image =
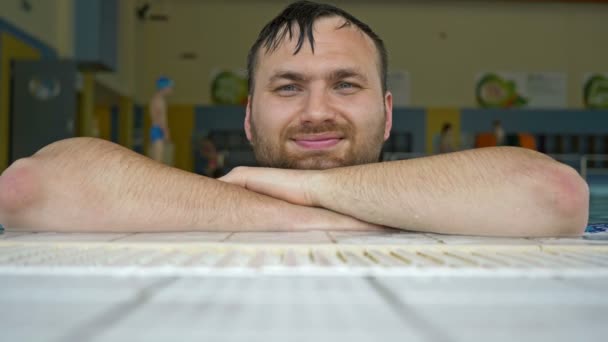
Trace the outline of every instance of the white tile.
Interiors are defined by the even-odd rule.
[[[105,331],[98,340],[161,341],[165,340],[192,341],[258,341],[262,342],[287,341],[370,341],[393,340],[424,341],[424,336],[414,323],[402,320],[385,301],[363,278],[329,277],[228,277],[197,279],[184,279],[163,290],[131,315]]]
[[[11,238],[11,241],[44,242],[106,242],[115,240],[128,235],[123,233],[66,233],[44,232],[18,236]]]
[[[332,231],[328,232],[333,239],[339,244],[356,244],[360,245],[389,244],[401,245],[405,244],[412,245],[419,245],[438,244],[438,241],[423,234],[402,231],[391,229],[390,230],[376,231]]]
[[[233,243],[260,243],[283,244],[328,244],[333,243],[325,231],[307,231],[303,232],[242,232],[233,234],[224,242]]]
[[[171,243],[190,243],[213,242],[219,242],[224,240],[232,233],[226,232],[181,232],[177,233],[138,233],[126,236],[114,241],[119,243],[128,242],[132,242]]]
[[[420,321],[431,322],[436,329],[441,331],[453,341],[603,341],[608,330],[605,319],[608,315],[608,299],[601,292],[587,291],[570,279],[498,278],[468,278],[464,277],[450,278],[379,278],[380,284],[398,297],[408,315],[415,317]],[[598,278],[593,281],[605,282],[605,278]]]
[[[426,233],[427,236],[438,240],[445,244],[452,245],[536,245],[540,243],[526,238],[518,238],[496,237],[471,236],[465,235],[452,235],[442,234]]]
[[[48,341],[69,340],[73,333],[84,327],[94,328],[103,321],[101,317],[114,310],[119,314],[121,310],[115,310],[126,303],[133,302],[138,298],[138,294],[143,287],[147,287],[153,279],[101,277],[65,277],[43,276],[28,276],[8,277],[4,276],[0,282],[0,339],[8,341]],[[87,340],[86,336],[77,336],[83,340]]]
[[[410,304],[423,305],[460,305],[465,306],[471,304],[498,305],[596,305],[608,308],[608,298],[600,293],[587,290],[571,279],[533,278],[512,278],[490,277],[477,278],[471,277],[402,278],[393,278],[385,277],[380,279],[381,283],[401,298],[401,300]],[[595,281],[600,282],[605,282],[607,278],[598,277]]]
[[[19,236],[34,234],[35,233],[30,232],[10,231],[6,231],[6,230],[1,234],[0,235],[0,240],[4,239],[7,240],[12,239]]]
[[[579,290],[596,292],[601,296],[605,297],[608,290],[608,279],[604,278],[603,279],[589,278],[579,278],[575,279],[570,279],[565,285],[570,286],[568,287],[573,287]]]
[[[570,245],[608,245],[608,240],[599,240],[585,239],[581,237],[577,238],[535,238],[531,240],[537,241],[539,244],[548,245],[561,245],[565,244]]]
[[[411,308],[424,320],[432,320],[437,330],[442,331],[445,336],[449,336],[449,341],[464,342],[488,341],[503,342],[521,341],[538,342],[569,342],[573,341],[600,342],[605,341],[608,328],[605,319],[608,313],[605,307],[601,307],[590,305],[572,305],[565,307],[558,303],[551,305],[515,305],[511,304],[493,305],[485,305],[477,303],[473,303],[466,305],[432,305],[424,306],[416,305]]]
[[[429,278],[387,278],[379,278],[380,285],[397,296],[406,314],[423,322],[429,322],[452,341],[603,341],[608,330],[605,320],[608,314],[608,298],[599,291],[588,291],[575,280],[570,279],[516,278],[471,278],[463,277],[451,278],[447,277]],[[605,283],[606,278],[597,278],[592,281]]]

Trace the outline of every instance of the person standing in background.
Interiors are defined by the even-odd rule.
[[[200,168],[198,171],[202,174],[208,177],[214,178],[218,178],[224,175],[223,168],[223,155],[217,151],[216,147],[211,139],[205,137],[201,139],[200,146]]]
[[[452,123],[444,123],[441,130],[439,138],[439,153],[447,153],[456,151],[452,130]]]
[[[167,116],[167,104],[166,97],[172,93],[173,89],[173,81],[167,77],[162,76],[157,79],[156,86],[157,90],[150,103],[149,110],[151,118],[150,140],[151,148],[150,156],[155,160],[163,163],[166,146],[171,140]]]
[[[496,140],[496,146],[501,146],[505,145],[506,141],[505,140],[505,133],[500,120],[494,120],[493,123],[493,129]]]

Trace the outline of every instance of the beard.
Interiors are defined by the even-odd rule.
[[[325,122],[316,125],[308,123],[290,126],[281,133],[278,142],[268,139],[267,135],[259,131],[251,114],[251,141],[258,166],[288,169],[300,169],[319,170],[378,162],[384,140],[384,122],[382,121],[375,127],[371,127],[357,135],[354,127],[349,124],[338,124],[334,122]],[[342,139],[334,149],[326,150],[300,151],[290,151],[287,145],[297,134],[319,134],[327,132],[340,133]],[[345,144],[348,146],[339,146]]]

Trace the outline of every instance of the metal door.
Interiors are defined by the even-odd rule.
[[[73,61],[49,60],[23,60],[12,62],[12,91],[10,140],[11,144],[9,157],[11,161],[32,155],[41,148],[53,142],[75,136],[75,127],[77,99],[75,86],[77,70],[76,65]]]

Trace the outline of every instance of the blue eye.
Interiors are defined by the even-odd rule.
[[[336,85],[335,90],[344,95],[349,95],[354,94],[360,89],[359,85],[348,82],[341,82]]]
[[[283,86],[282,86],[277,89],[280,91],[296,91],[297,89],[295,85],[291,84]]]
[[[288,84],[286,85],[280,86],[275,89],[275,93],[279,96],[285,97],[289,97],[297,95],[299,93],[300,89],[296,84]]]

